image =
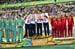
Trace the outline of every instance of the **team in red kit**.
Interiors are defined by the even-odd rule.
[[[74,23],[73,18],[70,14],[68,17],[67,15],[68,27],[68,36],[72,37],[72,30]]]
[[[69,13],[65,13],[63,14],[51,17],[50,20],[50,21],[52,28],[52,37],[56,38],[57,37],[72,37],[73,36],[72,31],[74,23],[74,21],[72,15]]]

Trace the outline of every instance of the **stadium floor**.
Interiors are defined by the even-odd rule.
[[[52,45],[40,46],[36,46],[26,47],[14,48],[2,48],[5,49],[75,49],[75,44],[67,44],[69,45],[66,44],[64,45]],[[0,49],[2,49],[1,47]]]
[[[37,39],[32,39],[32,45],[35,49],[36,47],[39,48],[44,48],[42,46],[46,47],[44,46],[49,45],[52,47],[56,45],[56,46],[61,45],[62,45],[62,46],[66,44],[67,45],[73,44],[74,46],[75,42],[75,39],[63,40],[53,40],[49,37],[50,38]],[[17,47],[27,47],[22,45],[25,45],[26,41],[25,39],[23,42],[19,43],[4,43],[0,44],[1,45],[0,49],[1,47],[5,48],[7,48],[14,47],[12,48]],[[31,46],[31,48],[32,48],[32,47]]]

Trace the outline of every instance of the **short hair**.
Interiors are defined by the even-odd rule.
[[[21,17],[21,15],[19,14],[17,15]]]
[[[15,16],[15,13],[10,14],[13,16]]]
[[[0,16],[2,16],[2,13],[0,13]]]

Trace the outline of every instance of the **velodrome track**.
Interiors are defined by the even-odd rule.
[[[69,45],[66,44],[64,45],[49,45],[41,46],[37,46],[25,47],[20,47],[18,48],[19,47],[13,48],[0,48],[1,49],[75,49],[75,44],[67,44]]]

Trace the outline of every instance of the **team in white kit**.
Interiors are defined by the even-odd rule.
[[[47,37],[48,36],[50,35],[49,28],[48,15],[48,13],[41,13],[39,10],[37,15],[33,10],[32,14],[29,14],[28,12],[28,14],[24,16],[25,22],[25,33],[24,37],[31,36],[42,36],[43,32],[43,27],[44,29],[44,33]]]

